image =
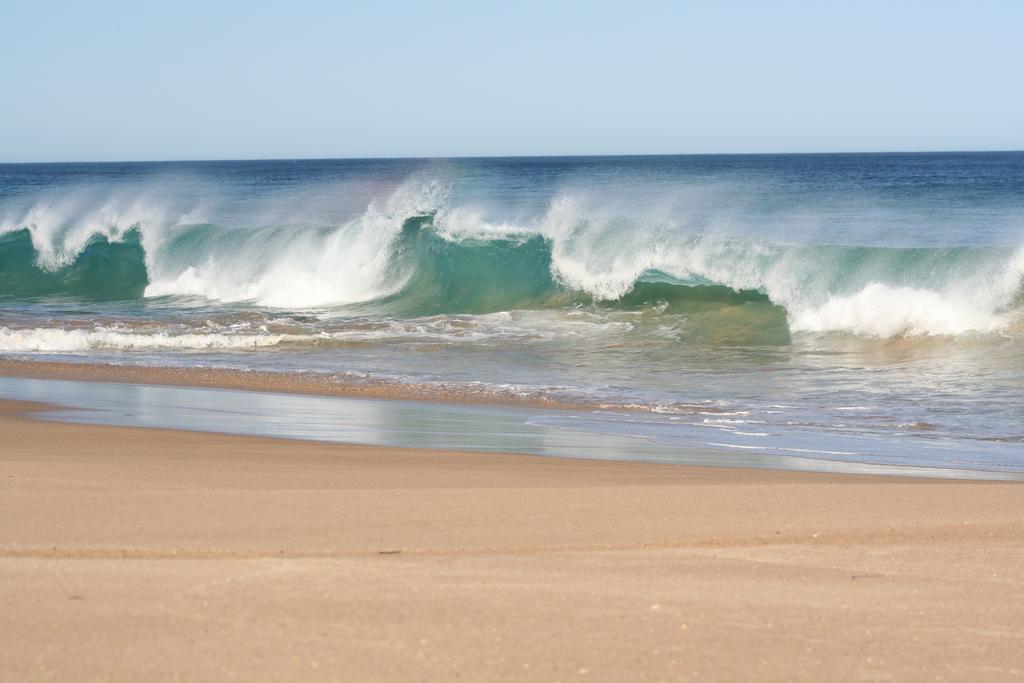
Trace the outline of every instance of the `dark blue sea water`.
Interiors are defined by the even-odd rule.
[[[646,438],[661,444],[849,461],[1024,471],[1024,153],[945,153],[412,160],[348,160],[0,165],[0,353],[13,357],[319,373],[343,381],[370,379],[439,388],[439,394],[559,400],[608,406],[582,415],[538,414],[545,427]]]

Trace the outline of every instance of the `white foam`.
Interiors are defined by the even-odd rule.
[[[242,334],[230,335],[215,333],[206,334],[196,333],[174,334],[166,332],[142,333],[100,328],[94,329],[70,329],[48,328],[14,329],[0,327],[0,352],[72,352],[98,350],[186,350],[249,349],[275,346],[282,342],[308,338],[290,335],[258,334]]]
[[[158,230],[170,223],[176,223],[189,217],[184,215],[172,220],[165,205],[142,196],[129,197],[111,196],[99,201],[93,196],[73,192],[61,198],[40,200],[19,215],[6,216],[0,224],[0,233],[23,229],[27,230],[37,255],[36,263],[41,269],[53,272],[70,265],[94,238],[101,237],[112,243],[122,241],[131,230]]]
[[[968,333],[991,333],[1004,327],[1008,322],[1006,316],[968,300],[961,300],[945,292],[905,287],[893,287],[874,282],[851,296],[832,296],[821,307],[798,308],[790,313],[790,327],[796,331],[822,332],[839,331],[874,337],[888,337],[922,335],[960,335]]]
[[[332,229],[292,227],[231,231],[213,235],[203,242],[201,253],[179,253],[179,243],[172,242],[177,231],[168,231],[146,246],[150,282],[145,291],[145,296],[188,295],[224,302],[250,301],[264,306],[282,308],[316,308],[365,302],[393,294],[403,288],[411,273],[397,269],[393,255],[395,242],[406,219],[434,210],[444,199],[444,187],[432,182],[404,184],[383,203],[372,202],[358,219]]]

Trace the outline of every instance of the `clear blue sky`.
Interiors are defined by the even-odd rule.
[[[484,2],[188,2],[18,2],[2,0],[0,161],[577,154],[984,149],[1024,149],[1024,3],[1017,0],[804,2],[643,2]]]

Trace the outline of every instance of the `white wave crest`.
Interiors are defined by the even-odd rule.
[[[131,230],[152,231],[161,229],[168,225],[197,219],[192,213],[170,215],[168,207],[160,202],[143,197],[110,196],[98,201],[96,197],[79,193],[73,193],[63,197],[38,201],[21,214],[5,216],[0,223],[0,233],[26,229],[37,255],[36,264],[43,270],[54,272],[71,264],[93,239],[101,237],[112,243],[122,241]]]
[[[738,290],[758,290],[786,309],[790,327],[794,332],[834,332],[876,337],[916,335],[952,335],[999,332],[1014,324],[1018,317],[1011,310],[1024,287],[1024,247],[1007,256],[979,259],[973,264],[924,264],[914,272],[876,272],[886,264],[870,261],[852,265],[843,260],[843,250],[807,249],[726,237],[713,231],[699,234],[682,232],[679,227],[686,217],[667,218],[656,214],[642,216],[642,220],[628,219],[595,203],[570,194],[557,199],[537,229],[552,241],[552,276],[569,287],[587,292],[598,299],[613,300],[625,295],[644,275],[657,271],[686,284],[719,284]],[[891,282],[875,279],[888,276]]]
[[[402,270],[393,260],[393,247],[406,219],[437,209],[444,201],[445,188],[437,182],[407,183],[383,202],[371,202],[361,217],[337,228],[301,228],[291,227],[226,231],[197,244],[195,252],[182,252],[180,241],[173,240],[181,230],[165,230],[158,239],[145,244],[150,282],[145,291],[146,296],[186,295],[224,302],[246,301],[277,308],[314,308],[359,303],[387,296],[402,289],[411,273]]]

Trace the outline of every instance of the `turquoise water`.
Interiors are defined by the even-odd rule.
[[[534,423],[582,434],[612,434],[680,448],[709,448],[783,456],[1024,472],[1024,284],[1024,153],[820,155],[0,165],[0,353],[19,358],[320,373],[338,381],[382,380],[436,386],[443,392],[598,403],[609,408],[583,417],[549,413]],[[628,420],[614,408],[631,407]]]

